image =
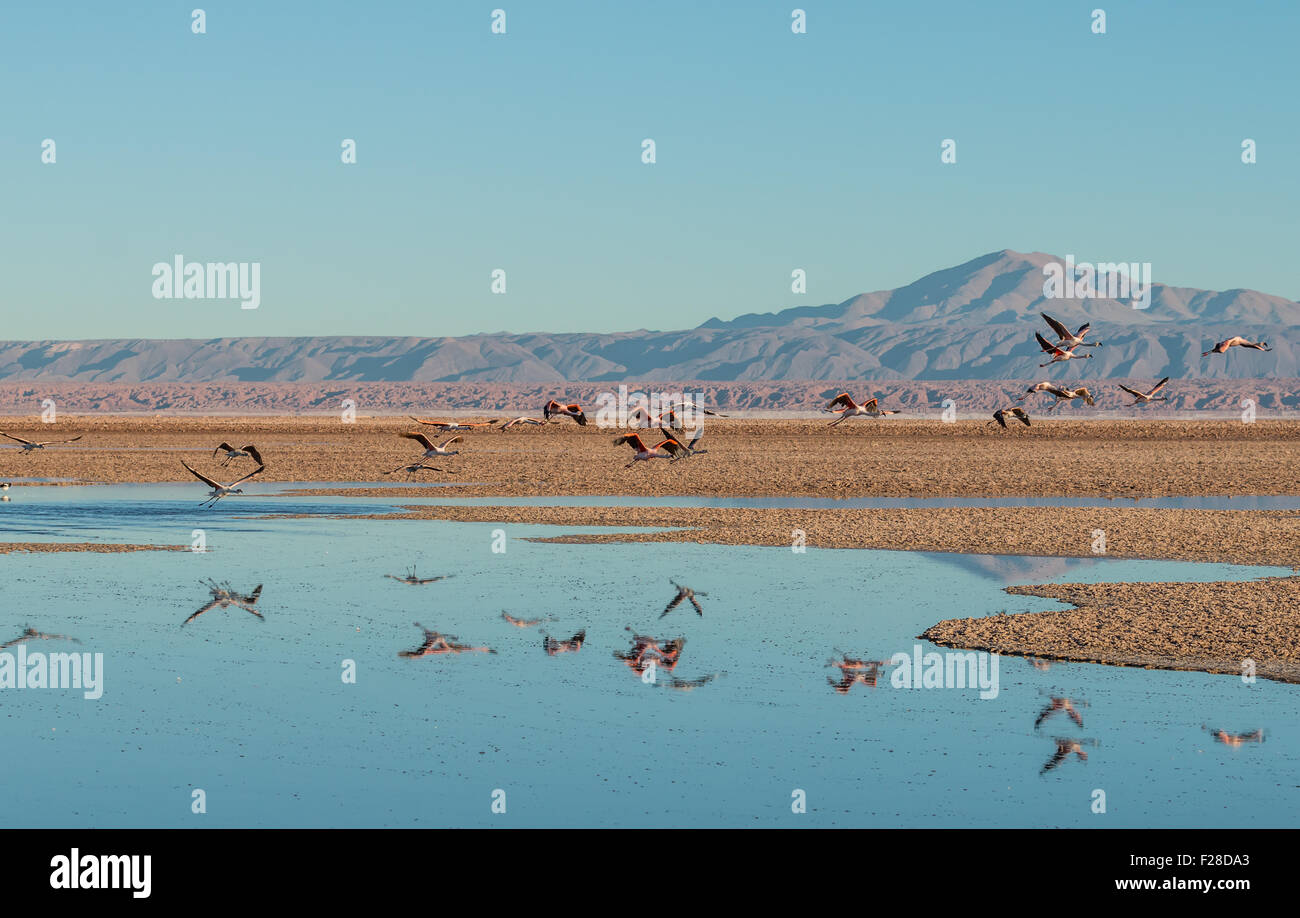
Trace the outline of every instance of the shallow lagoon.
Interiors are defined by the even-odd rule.
[[[887,679],[837,695],[827,684],[833,647],[875,659],[913,650],[918,633],[944,617],[1050,609],[1054,601],[1003,593],[1006,582],[1245,579],[1290,571],[1226,565],[1096,559],[1049,559],[681,544],[576,545],[527,542],[555,528],[484,523],[252,518],[267,513],[366,513],[412,500],[236,496],[205,512],[195,486],[18,488],[0,509],[0,540],[129,541],[189,545],[193,528],[205,529],[209,552],[0,555],[7,585],[0,640],[16,636],[25,624],[82,638],[83,646],[37,641],[28,650],[103,652],[105,695],[88,701],[77,690],[0,690],[0,739],[10,756],[3,824],[9,826],[1253,826],[1294,826],[1300,811],[1295,769],[1300,686],[1199,674],[1060,663],[1042,672],[1021,658],[1000,658],[998,697],[981,701],[975,689],[896,690]],[[612,655],[630,647],[625,626],[660,638],[688,637],[676,676],[726,675],[691,692],[647,684]],[[181,622],[210,597],[199,581],[210,577],[246,591],[262,582],[261,621],[238,608],[215,610],[182,629]],[[499,652],[405,660],[396,654],[421,642],[413,620]],[[502,609],[520,617],[549,617],[548,632],[562,639],[585,627],[588,640],[579,653],[547,657],[537,629],[518,630],[499,619]],[[1088,757],[1040,775],[1057,735],[1095,738]],[[1059,715],[1033,729],[1049,692],[1087,700],[1082,730]],[[660,622],[673,579],[707,592],[702,619],[684,604]],[[1203,725],[1241,732],[1265,728],[1268,741],[1233,749],[1213,742]],[[383,578],[414,565],[421,576],[453,574],[450,580],[416,587]],[[207,792],[207,814],[191,813],[193,788]],[[794,789],[807,792],[807,814],[790,812]],[[1106,792],[1107,813],[1091,812],[1093,789]],[[495,789],[506,791],[506,814],[490,811]],[[344,659],[356,661],[356,684],[340,679]],[[497,529],[506,530],[506,552],[491,551]]]

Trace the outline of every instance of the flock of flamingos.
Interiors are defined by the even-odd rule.
[[[675,463],[708,452],[700,447],[703,428],[695,422],[692,437],[687,441],[687,419],[703,414],[719,416],[717,412],[683,400],[656,417],[640,406],[627,419],[632,426],[657,427],[664,438],[649,446],[638,432],[619,435],[613,443],[631,447],[633,456],[624,468],[661,458]],[[581,405],[550,400],[542,409],[542,417],[520,416],[497,426],[499,419],[478,422],[413,420],[452,436],[436,443],[421,431],[400,434],[423,448],[419,457],[386,473],[412,476],[425,471],[443,471],[429,462],[459,454],[452,446],[463,441],[462,432],[485,428],[503,430],[548,424],[554,418],[569,418],[582,427],[589,423]],[[631,647],[614,655],[645,682],[682,691],[698,688],[725,674],[711,673],[687,680],[674,673],[685,647],[686,637],[664,639],[636,633],[629,628]],[[236,447],[224,441],[213,450],[223,467],[245,457],[256,463],[255,469],[227,484],[204,474],[182,460],[183,468],[212,490],[200,505],[211,507],[224,497],[243,493],[239,486],[265,470],[262,454],[254,444]],[[1035,336],[1047,360],[1042,367],[1093,356],[1080,350],[1102,346],[1102,342],[1084,340],[1092,327],[1086,323],[1073,332],[1045,312],[1042,316],[1056,338],[1054,342],[1036,331]],[[847,695],[855,685],[875,687],[885,661],[870,661],[840,653],[826,664],[839,670],[839,679],[827,679],[834,692]],[[417,647],[397,653],[403,659],[466,653],[496,653],[491,647],[461,643],[456,636],[429,629],[417,623],[423,638]],[[186,626],[213,609],[240,608],[263,620],[257,607],[262,585],[245,595],[225,583],[207,582],[211,599],[181,623]],[[900,412],[896,409],[882,409],[875,397],[859,405],[847,391],[836,396],[823,410],[838,415],[831,428],[857,417],[883,418]],[[1019,402],[1041,393],[1054,398],[1047,411],[1077,399],[1096,404],[1089,389],[1043,381],[1029,387]],[[1042,769],[1042,773],[1055,769],[1072,756],[1085,761],[1091,740],[1055,737],[1055,752]],[[1078,727],[1084,725],[1078,709],[1087,703],[1053,695],[1035,720],[1035,729],[1057,713],[1065,713]],[[548,656],[580,652],[588,636],[584,628],[565,640],[542,632],[542,648]],[[687,601],[702,618],[701,593],[673,582],[676,592],[660,615],[661,619]],[[1168,399],[1160,394],[1170,382],[1167,376],[1145,391],[1119,385],[1138,405]],[[1219,342],[1202,356],[1227,353],[1231,347],[1268,351],[1268,344],[1235,336]],[[1030,416],[1019,404],[996,410],[990,423],[1008,429],[1008,420],[1030,425]],[[1236,734],[1210,729],[1215,741],[1232,746],[1263,741],[1263,733]],[[19,444],[24,455],[55,444],[76,442],[82,435],[61,440],[35,442],[0,431],[0,435]],[[74,640],[65,635],[47,634],[28,627],[17,638],[0,644],[0,650],[33,640]],[[404,576],[384,575],[405,584],[419,586],[446,580],[445,576],[418,578],[413,568]],[[501,620],[520,629],[540,626],[545,619],[521,619],[502,611]],[[1030,661],[1040,668],[1050,666],[1044,661]]]

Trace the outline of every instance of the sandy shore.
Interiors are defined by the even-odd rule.
[[[693,542],[709,544],[792,546],[796,530],[803,532],[807,547],[848,548],[1074,557],[1093,557],[1094,531],[1105,532],[1105,556],[1288,566],[1300,563],[1300,513],[1259,511],[1156,510],[1124,507],[1072,509],[1065,520],[1052,508],[807,509],[424,505],[404,507],[401,513],[348,518],[418,519],[540,524],[577,527],[614,526],[610,533],[584,534],[558,533],[545,541],[584,543],[615,542]],[[619,531],[644,526],[678,527],[650,532]]]
[[[111,553],[142,551],[176,551],[189,550],[189,546],[174,545],[176,546],[120,543],[62,542],[0,542],[0,555],[12,553],[47,553],[70,552]]]
[[[1300,421],[1072,421],[1035,419],[1034,427],[1005,430],[977,421],[856,420],[830,430],[824,421],[763,421],[708,419],[703,444],[710,452],[672,465],[659,460],[624,470],[631,449],[611,443],[618,432],[559,420],[548,427],[465,433],[460,455],[435,462],[444,472],[423,474],[421,482],[468,482],[445,493],[459,495],[534,495],[895,496],[1102,496],[1126,498],[1166,495],[1264,495],[1300,493],[1295,477],[1278,471],[1300,465]],[[220,441],[258,446],[268,464],[262,478],[269,481],[406,481],[383,474],[419,456],[420,448],[397,435],[420,427],[407,419],[358,417],[351,425],[334,418],[174,418],[60,414],[57,425],[43,425],[31,418],[0,418],[0,430],[35,441],[85,435],[76,443],[24,454],[16,449],[0,449],[0,479],[23,477],[118,482],[187,481],[181,459],[210,474],[241,474],[254,466],[246,459],[223,471],[211,452]]]
[[[1300,578],[1288,577],[1241,583],[1062,584],[1009,587],[1008,592],[1056,599],[1074,604],[1075,609],[942,621],[920,636],[940,645],[1061,660],[1243,675],[1243,661],[1253,661],[1255,676],[1300,683]]]

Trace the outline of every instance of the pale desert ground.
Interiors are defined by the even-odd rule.
[[[1098,508],[972,508],[856,509],[430,506],[408,507],[393,517],[556,524],[556,539],[575,541],[671,540],[723,544],[789,545],[795,528],[804,531],[809,547],[869,548],[1090,557],[1094,530],[1105,530],[1107,556],[1281,565],[1300,565],[1300,513],[1284,511],[1160,509],[1142,505],[1142,497],[1296,495],[1300,421],[1107,421],[1034,418],[1033,426],[1004,430],[983,421],[853,420],[831,430],[825,421],[706,419],[703,454],[675,463],[653,460],[625,469],[632,450],[612,443],[618,431],[557,420],[544,427],[464,433],[459,455],[431,461],[443,471],[422,473],[421,482],[465,482],[431,490],[383,473],[418,457],[422,449],[399,433],[424,429],[436,443],[449,436],[398,417],[258,417],[144,417],[61,414],[57,424],[43,425],[30,417],[0,418],[0,430],[31,440],[83,439],[32,453],[0,448],[0,480],[36,478],[107,482],[192,482],[181,459],[224,482],[255,467],[245,458],[223,470],[211,453],[218,442],[257,445],[267,464],[261,480],[281,482],[386,482],[385,486],[330,490],[339,495],[486,497],[594,495],[745,497],[943,497],[1078,496],[1115,498],[1114,505]],[[940,643],[1052,658],[1234,673],[1248,655],[1264,677],[1300,681],[1300,611],[1296,578],[1273,578],[1250,584],[1123,584],[1012,587],[1014,591],[1074,601],[1076,610],[937,623],[925,636]],[[565,535],[563,526],[678,526],[670,532]],[[0,550],[29,550],[40,546],[11,544]],[[656,431],[641,432],[653,444]]]

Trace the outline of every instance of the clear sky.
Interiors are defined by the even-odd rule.
[[[796,0],[600,2],[188,2],[118,4],[48,0],[0,8],[0,237],[4,339],[355,334],[436,336],[491,331],[603,331],[692,327],[711,317],[838,301],[1003,248],[1153,265],[1154,281],[1217,289],[1249,287],[1295,299],[1300,178],[1299,2],[1156,0],[885,2],[805,0],[807,35],[790,31]],[[261,308],[243,311],[232,301],[154,299],[152,267],[180,253],[188,260],[261,263]],[[191,9],[204,4],[207,34],[191,33]],[[808,294],[791,293],[790,271],[807,270]],[[1258,163],[1241,164],[1242,139],[1258,142]],[[356,139],[357,164],[340,162],[342,139]],[[506,35],[490,33],[493,8],[506,9]],[[494,268],[506,270],[507,294],[489,292]],[[943,139],[957,141],[957,163],[939,162]],[[1106,10],[1106,35],[1092,34],[1092,8]],[[641,163],[642,139],[655,139],[657,163]],[[56,141],[56,164],[40,162],[44,139]]]

